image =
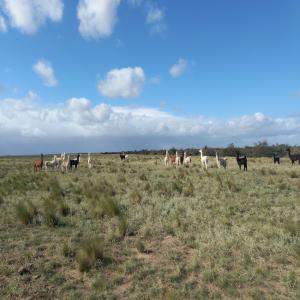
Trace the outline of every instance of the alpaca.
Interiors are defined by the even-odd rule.
[[[55,154],[53,160],[49,161],[45,161],[45,170],[49,169],[48,168],[48,167],[52,167],[54,170],[54,168],[57,164],[57,157]]]
[[[77,169],[78,165],[80,162],[80,155],[78,152],[77,157],[78,158],[69,160],[69,167],[71,170],[74,165],[75,169]]]
[[[68,155],[67,160],[65,160],[65,156],[60,166],[61,170],[64,174],[65,171],[66,173],[69,167],[70,155]]]
[[[290,148],[288,148],[287,151],[290,159],[292,163],[293,166],[294,162],[298,161],[299,165],[300,163],[300,154],[291,154]]]
[[[175,156],[175,164],[176,166],[180,166],[181,164],[181,158],[178,154],[178,151],[176,151]]]
[[[224,157],[219,158],[217,152],[216,153],[216,160],[218,168],[222,167],[221,166],[225,169],[227,168],[227,159],[228,158]]]
[[[170,159],[169,154],[167,149],[166,152],[164,159],[164,165],[167,166],[169,165]]]
[[[34,168],[34,172],[36,172],[40,170],[42,170],[43,166],[43,154],[41,154],[40,160],[35,160],[33,163]]]
[[[236,156],[237,163],[241,171],[241,167],[243,164],[244,170],[245,171],[247,171],[247,158],[246,156],[242,157],[238,156],[240,155],[238,153]]]
[[[55,165],[56,168],[60,168],[60,167],[62,163],[65,159],[65,152],[62,152],[60,157],[56,157],[54,158],[56,162]]]
[[[208,166],[208,156],[203,156],[203,153],[201,148],[199,151],[200,153],[202,166],[206,168],[207,170]]]
[[[122,161],[126,159],[126,156],[124,152],[121,154],[120,155],[121,162]]]
[[[91,160],[90,153],[88,153],[88,161],[87,162],[89,170],[90,169],[92,168]]]
[[[280,164],[280,157],[278,153],[273,153],[272,157],[273,155],[273,160],[274,164],[277,164],[275,163]]]
[[[183,160],[183,164],[187,166],[189,166],[191,164],[192,160],[191,161],[191,156],[187,156],[187,154],[188,153],[184,152]]]

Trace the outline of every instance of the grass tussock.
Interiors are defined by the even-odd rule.
[[[37,215],[37,210],[35,206],[33,205],[31,201],[27,200],[28,201],[19,201],[16,206],[16,216],[19,221],[23,224],[25,225],[32,224],[36,215]]]
[[[81,272],[88,272],[95,264],[97,260],[99,260],[103,259],[104,255],[104,244],[102,239],[98,238],[90,238],[82,241],[76,255],[76,261]]]

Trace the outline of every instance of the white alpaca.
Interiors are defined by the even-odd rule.
[[[54,168],[57,164],[57,157],[55,154],[53,160],[49,161],[45,161],[45,169],[46,171],[48,167],[50,167]]]
[[[175,165],[178,166],[182,165],[181,164],[181,160],[180,155],[179,157],[177,150],[176,152]]]
[[[216,153],[216,160],[218,168],[219,168],[222,166],[225,170],[227,166],[227,158],[225,157],[219,158],[217,152]]]
[[[63,172],[67,172],[69,165],[70,155],[68,155],[67,160],[65,160],[65,156],[64,155],[64,160],[62,162],[60,168],[61,166],[61,171]]]
[[[169,164],[169,158],[170,160],[168,150],[166,150],[166,154],[164,158],[164,162],[165,166],[168,166]]]
[[[191,156],[187,156],[187,154],[188,153],[184,152],[184,160],[183,161],[184,165],[189,166],[191,164],[192,160],[191,161]]]
[[[207,170],[208,166],[208,156],[203,156],[202,149],[199,150],[201,157],[201,162],[204,168],[205,167]]]
[[[91,160],[90,153],[88,153],[88,159],[87,164],[88,162],[88,168],[91,169],[92,167]]]
[[[56,168],[60,168],[60,167],[62,163],[65,159],[65,152],[62,152],[60,157],[56,157],[56,155],[54,159],[56,163],[55,162],[55,166]]]
[[[127,153],[125,156],[125,160],[128,160],[129,159],[129,155]]]

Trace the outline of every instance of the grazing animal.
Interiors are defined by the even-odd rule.
[[[273,153],[272,157],[273,155],[273,160],[274,164],[277,164],[275,163],[280,164],[280,157],[278,153]]]
[[[292,163],[293,166],[294,162],[298,161],[299,165],[300,163],[300,154],[291,154],[290,148],[288,148],[287,151],[290,159]]]
[[[216,153],[216,160],[218,168],[222,167],[221,166],[225,169],[227,168],[227,159],[228,158],[224,157],[219,158],[217,152]]]
[[[88,153],[88,161],[87,159],[88,168],[91,169],[92,167],[91,160],[90,153]]]
[[[64,160],[65,160],[65,152],[62,152],[60,157],[56,157],[54,158],[56,162],[54,167],[59,168]]]
[[[33,163],[34,168],[34,172],[36,172],[42,170],[43,166],[43,154],[41,154],[40,159],[41,160],[35,160]]]
[[[64,159],[62,162],[60,168],[61,166],[61,171],[63,172],[67,172],[67,171],[69,167],[70,156],[69,154],[66,161],[65,156]]]
[[[183,164],[187,166],[191,165],[192,161],[191,156],[187,156],[187,154],[188,153],[184,152],[183,160]]]
[[[48,167],[52,167],[54,169],[57,164],[57,157],[55,154],[53,160],[49,161],[45,161],[45,170],[49,169],[48,168]]]
[[[78,152],[77,157],[78,158],[69,160],[69,169],[72,169],[74,165],[75,168],[76,170],[80,161],[80,155]]]
[[[169,161],[171,165],[177,164],[176,163],[176,155],[170,155],[169,157]]]
[[[124,152],[121,154],[120,155],[121,162],[122,161],[126,159],[126,156]]]
[[[245,171],[247,171],[247,158],[246,156],[242,157],[238,156],[240,155],[238,153],[236,156],[237,163],[241,171],[241,167],[243,164],[244,170]]]
[[[175,156],[175,164],[176,166],[180,166],[181,164],[181,158],[178,154],[178,151],[176,151]]]
[[[169,165],[170,161],[170,157],[167,149],[166,152],[164,159],[164,165],[167,166]]]
[[[203,153],[201,148],[199,151],[200,153],[202,166],[206,168],[207,170],[208,166],[208,156],[203,156]]]

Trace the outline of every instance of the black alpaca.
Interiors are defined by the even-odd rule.
[[[126,159],[126,154],[125,156],[124,151],[122,155],[121,153],[120,156],[121,161]]]
[[[280,164],[280,157],[278,153],[273,153],[273,158],[274,164],[277,164],[275,163]]]
[[[236,158],[238,166],[239,166],[239,167],[241,171],[241,167],[243,164],[244,170],[245,171],[247,171],[247,158],[245,155],[244,157],[240,157],[238,153],[236,157]]]
[[[72,169],[74,165],[75,168],[76,170],[79,163],[80,154],[78,152],[77,157],[76,159],[70,159],[69,164],[69,168]]]
[[[300,154],[291,154],[291,152],[289,148],[288,147],[287,151],[290,159],[293,165],[294,163],[294,162],[298,161],[299,165],[300,163]]]

